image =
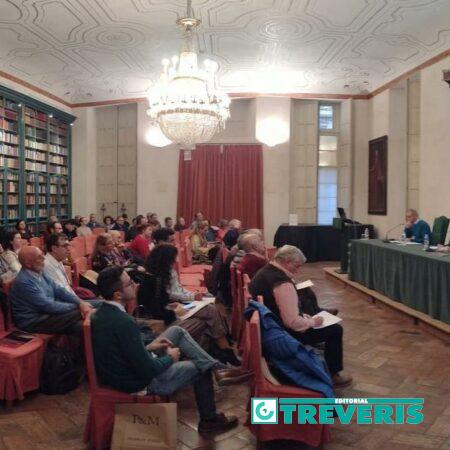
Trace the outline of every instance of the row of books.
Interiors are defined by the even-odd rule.
[[[16,133],[18,132],[18,123],[15,121],[9,121],[2,117],[0,117],[0,129],[2,129],[6,131],[10,131]]]
[[[51,164],[50,165],[50,172],[53,173],[61,175],[67,175],[68,173],[68,168],[64,166],[59,166]]]
[[[51,135],[50,140],[50,144],[58,145],[59,146],[67,146],[67,142],[66,138],[60,137],[56,135]]]
[[[61,147],[57,145],[53,144],[50,144],[50,152],[65,156],[69,155],[68,154],[68,149],[65,147]]]
[[[10,168],[14,168],[18,169],[19,167],[19,160],[16,158],[9,157],[0,155],[0,166],[2,166]]]
[[[0,128],[0,141],[7,143],[14,144],[18,145],[18,138],[17,134],[11,133],[7,132],[9,131],[1,130]]]
[[[42,140],[47,140],[47,134],[46,130],[43,130],[38,128],[34,128],[27,125],[25,128],[25,133],[27,137],[29,137]]]
[[[61,136],[67,136],[67,128],[62,126],[50,124],[50,132]]]
[[[24,111],[26,116],[30,116],[42,121],[46,121],[49,119],[48,118],[47,114],[36,110],[29,107],[25,106]]]
[[[13,194],[9,194],[7,197],[9,206],[10,205],[17,205],[19,200],[18,196]]]
[[[47,129],[47,122],[26,115],[25,118],[25,124],[30,126],[39,128],[45,130]]]
[[[32,174],[27,174],[27,182],[33,182],[38,181],[38,183],[46,183],[47,181],[47,179],[45,175],[38,174],[34,174],[30,173]]]
[[[26,149],[25,153],[25,157],[29,159],[32,159],[37,161],[41,161],[45,162],[46,160],[46,153],[34,150]]]
[[[25,147],[27,147],[33,149],[44,151],[47,151],[48,147],[48,144],[44,142],[40,142],[29,139],[25,139]]]
[[[67,159],[65,156],[55,155],[51,155],[49,159],[49,162],[55,164],[59,164],[63,165],[67,164]]]
[[[12,145],[0,143],[0,154],[5,155],[17,157],[19,156],[19,148],[16,146],[10,146]]]
[[[45,172],[47,169],[47,164],[45,163],[29,161],[25,161],[25,170],[29,170],[36,171]]]

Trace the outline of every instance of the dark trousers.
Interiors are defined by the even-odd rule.
[[[211,371],[207,371],[200,375],[198,379],[195,382],[193,386],[197,406],[199,413],[201,419],[213,419],[216,415],[216,408],[212,375]]]
[[[72,334],[81,332],[82,322],[82,318],[79,309],[77,309],[66,313],[55,315],[43,315],[40,320],[31,324],[26,327],[23,327],[24,331],[33,333],[56,334]]]
[[[309,329],[305,332],[301,333],[295,332],[291,334],[301,342],[306,345],[312,345],[318,343],[324,342],[325,346],[325,350],[324,355],[330,374],[333,375],[343,370],[343,327],[339,324],[335,324],[321,329]]]

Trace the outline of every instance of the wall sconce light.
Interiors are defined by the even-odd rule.
[[[257,121],[256,126],[256,139],[260,142],[270,147],[278,145],[288,141],[290,133],[290,127],[288,122],[277,117],[268,117]]]

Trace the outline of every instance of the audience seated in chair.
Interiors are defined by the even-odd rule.
[[[164,227],[167,228],[174,229],[174,220],[170,217],[165,217],[164,222]]]
[[[176,324],[186,329],[201,346],[208,351],[217,346],[217,357],[223,362],[228,362],[234,365],[240,365],[227,339],[228,327],[225,319],[220,313],[215,305],[211,304],[204,307],[191,317],[184,320],[177,320],[185,311],[180,303],[171,300],[171,281],[178,250],[174,245],[160,244],[154,248],[145,263],[146,272],[139,288],[137,297],[138,303],[143,309],[143,313],[147,317],[164,321],[166,325]]]
[[[96,239],[94,249],[92,253],[91,258],[92,270],[99,273],[103,269],[108,266],[115,265],[120,265],[116,257],[117,256],[114,250],[114,242],[112,236],[109,234],[105,233],[100,235]]]
[[[91,229],[91,230],[95,228],[99,228],[103,227],[101,223],[96,221],[96,215],[93,213],[92,212],[89,216],[89,220],[86,225]]]
[[[64,225],[64,233],[69,241],[70,241],[76,237],[77,237],[75,220],[68,220]]]
[[[220,241],[222,241],[229,228],[228,225],[228,220],[224,219],[220,219],[217,226],[218,229],[216,238]]]
[[[229,228],[223,238],[223,242],[226,247],[230,249],[235,245],[237,244],[238,239],[240,232],[242,224],[240,220],[236,219],[234,219],[229,222]]]
[[[86,217],[81,217],[80,222],[80,226],[76,229],[77,236],[84,237],[91,236],[92,234],[92,230],[88,225],[88,218]]]
[[[25,221],[23,220],[18,220],[15,227],[18,233],[19,232],[21,234],[21,238],[27,240],[28,240],[33,237],[33,235],[29,229]]]
[[[265,244],[260,235],[245,233],[242,237],[241,244],[240,244],[245,253],[241,260],[237,266],[238,270],[243,274],[247,274],[251,280],[258,271],[267,264]]]
[[[128,229],[127,225],[125,224],[125,220],[122,216],[118,216],[115,221],[111,228],[111,230],[123,231],[123,232],[127,233]]]
[[[203,221],[194,227],[193,231],[189,239],[191,245],[192,253],[192,258],[194,262],[201,263],[212,263],[209,257],[209,253],[211,249],[205,237],[205,234],[208,228],[208,222]]]
[[[176,222],[174,227],[175,231],[177,231],[179,232],[184,230],[188,228],[188,227],[184,218],[183,217],[179,217]]]
[[[34,333],[63,334],[81,332],[82,320],[87,312],[91,310],[93,305],[98,306],[98,302],[89,303],[81,300],[74,294],[54,282],[44,271],[45,259],[41,249],[31,246],[21,248],[19,258],[22,268],[13,283],[9,293],[15,325],[22,330]]]
[[[126,235],[126,241],[129,242],[133,240],[139,233],[138,229],[140,226],[148,223],[148,221],[146,217],[142,215],[138,215],[134,220],[132,225],[128,228],[128,231]]]
[[[22,247],[22,239],[20,233],[16,231],[11,231],[6,234],[2,244],[3,252],[0,256],[0,282],[2,283],[10,281],[15,278],[21,269],[21,265],[19,261],[19,253]]]
[[[106,232],[110,231],[112,228],[114,224],[114,220],[112,216],[108,215],[103,218],[103,225]]]
[[[321,342],[325,342],[325,359],[334,384],[337,388],[349,385],[352,381],[351,377],[339,374],[343,369],[343,328],[339,323],[320,329],[313,329],[323,323],[322,317],[312,317],[302,311],[293,278],[306,259],[301,251],[294,246],[286,245],[278,250],[273,260],[260,270],[258,272],[249,284],[249,291],[254,298],[259,295],[263,296],[264,303],[281,321],[288,332],[294,337],[304,344],[311,345]]]
[[[197,212],[194,217],[194,219],[190,226],[190,229],[194,230],[197,227],[201,225],[201,224],[204,220],[204,216],[202,212]]]
[[[155,340],[145,347],[142,341],[139,329],[134,319],[126,313],[125,305],[134,298],[133,284],[127,274],[120,267],[108,267],[101,272],[98,278],[98,288],[106,301],[91,317],[93,351],[98,378],[102,385],[111,387],[120,391],[130,393],[141,391],[151,394],[166,396],[193,384],[200,419],[198,432],[222,432],[237,426],[239,420],[233,416],[229,417],[217,412],[215,407],[212,374],[213,372],[219,385],[235,384],[247,380],[251,374],[235,369],[230,370],[206,353],[190,336],[186,331],[179,327],[170,327]],[[180,358],[187,359],[180,362]]]
[[[45,256],[45,261],[44,274],[56,284],[65,289],[72,294],[76,295],[69,282],[63,263],[69,257],[69,242],[66,235],[62,233],[58,234],[52,234],[46,237],[45,245],[47,252]]]
[[[61,223],[58,221],[49,221],[46,228],[46,236],[50,234],[58,234],[63,232],[63,228]]]
[[[150,252],[150,250],[153,246],[151,237],[154,227],[154,225],[147,223],[142,223],[137,229],[138,233],[131,242],[128,248],[132,252],[137,255],[144,260],[146,259]]]

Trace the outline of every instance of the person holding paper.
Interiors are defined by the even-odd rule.
[[[352,381],[351,377],[340,373],[343,369],[343,328],[339,323],[318,329],[323,323],[323,318],[319,316],[312,317],[306,314],[302,314],[299,308],[299,300],[293,278],[306,259],[302,252],[296,247],[289,245],[283,245],[276,253],[274,259],[257,273],[249,285],[249,291],[253,297],[263,296],[264,303],[281,321],[290,334],[304,344],[310,345],[325,342],[325,359],[335,387],[343,387],[349,385]]]
[[[91,317],[92,344],[96,371],[101,385],[110,387],[122,392],[132,393],[141,392],[165,396],[170,395],[188,386],[193,385],[200,420],[198,428],[198,432],[223,432],[238,426],[238,419],[234,416],[227,416],[216,411],[212,373],[220,386],[240,383],[248,380],[251,374],[237,369],[230,369],[206,353],[190,336],[185,330],[179,327],[171,327],[145,347],[141,337],[139,328],[134,318],[125,312],[127,303],[134,300],[134,284],[123,268],[116,266],[108,266],[99,275],[97,285],[100,292],[105,301],[102,305]]]
[[[214,304],[208,304],[186,320],[177,321],[185,311],[179,303],[171,301],[170,295],[171,289],[171,281],[173,277],[173,271],[178,251],[176,247],[168,244],[160,244],[155,247],[145,262],[145,273],[137,294],[138,304],[143,307],[144,316],[159,320],[164,320],[166,325],[176,324],[186,329],[191,335],[205,350],[210,351],[217,346],[216,357],[224,363],[240,366],[240,362],[236,356],[227,339],[228,327],[225,319]]]

